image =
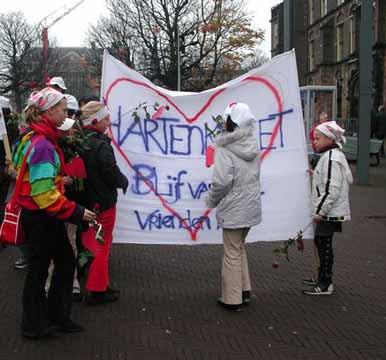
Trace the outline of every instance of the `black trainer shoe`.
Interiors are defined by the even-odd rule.
[[[324,295],[332,295],[334,288],[332,283],[331,283],[326,287],[321,287],[320,285],[316,286],[311,290],[304,290],[303,293],[307,295],[317,295],[315,296]]]
[[[14,264],[14,268],[17,269],[23,269],[27,267],[28,266],[28,262],[26,258],[25,257],[21,257],[17,259]]]
[[[110,303],[118,300],[119,299],[119,295],[120,294],[106,291],[104,292],[91,292],[86,296],[86,300],[87,305],[92,305],[90,306],[99,305]]]
[[[69,320],[59,323],[54,323],[54,326],[56,326],[58,332],[59,331],[65,333],[73,333],[80,332],[84,331],[84,328],[79,324],[71,320]]]
[[[107,292],[120,295],[120,292],[122,292],[118,289],[113,288],[109,286],[107,286],[106,291]]]
[[[318,284],[317,280],[312,277],[311,278],[305,279],[302,280],[303,284],[313,286],[319,285]]]
[[[228,304],[224,303],[220,298],[219,300],[218,298],[217,303],[225,309],[229,311],[239,312],[243,311],[243,304]]]
[[[54,336],[57,330],[57,327],[52,325],[47,327],[43,330],[39,331],[34,331],[22,330],[22,336],[28,339],[35,340],[37,340],[47,338]]]

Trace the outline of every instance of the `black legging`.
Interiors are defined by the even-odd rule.
[[[323,286],[328,286],[332,281],[332,271],[334,259],[333,249],[332,242],[333,234],[329,235],[331,236],[326,236],[316,235],[314,240],[317,248],[320,261],[319,274],[319,284]]]
[[[22,223],[26,236],[26,243],[29,247],[28,256],[28,272],[25,279],[23,295],[23,305],[22,330],[33,332],[38,334],[44,331],[51,322],[61,323],[69,320],[71,311],[71,300],[73,277],[75,266],[75,261],[74,254],[66,234],[64,223],[48,215],[43,211],[30,211],[22,210]],[[45,285],[51,260],[53,260],[55,266],[48,297],[46,297],[45,290]]]

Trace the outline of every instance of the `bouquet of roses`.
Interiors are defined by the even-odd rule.
[[[281,258],[285,258],[288,262],[290,261],[289,252],[290,247],[296,245],[297,250],[303,253],[304,249],[303,235],[306,230],[311,226],[312,222],[311,223],[307,225],[305,229],[301,230],[294,236],[283,242],[281,246],[274,248],[273,252],[275,259],[272,264],[273,269],[274,268],[278,268],[279,266],[279,259]]]

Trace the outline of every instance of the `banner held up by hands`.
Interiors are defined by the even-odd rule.
[[[130,181],[130,187],[126,195],[120,194],[115,240],[121,242],[155,244],[196,244],[221,242],[221,233],[216,222],[214,210],[206,208],[204,199],[210,185],[212,169],[205,166],[206,149],[213,143],[214,134],[219,131],[220,123],[216,121],[230,102],[243,102],[248,104],[256,117],[257,129],[256,140],[260,145],[262,165],[261,170],[263,222],[249,232],[248,241],[270,241],[287,239],[310,222],[311,214],[307,154],[297,75],[295,55],[293,51],[278,56],[269,63],[219,87],[199,93],[184,93],[171,91],[158,87],[105,52],[102,79],[102,96],[111,112],[113,142],[118,163]],[[312,237],[312,228],[304,234],[305,238]]]

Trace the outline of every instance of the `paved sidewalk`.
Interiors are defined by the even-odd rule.
[[[336,236],[335,294],[329,297],[308,297],[302,294],[301,277],[310,274],[312,263],[312,248],[310,240],[306,242],[306,249],[303,257],[293,249],[290,264],[282,263],[278,270],[271,267],[274,244],[258,243],[247,245],[254,295],[252,305],[244,313],[227,313],[216,305],[220,282],[221,246],[161,246],[113,245],[111,270],[114,285],[122,290],[121,301],[100,307],[87,307],[84,303],[74,304],[73,317],[86,327],[87,331],[81,334],[59,335],[52,339],[38,342],[24,340],[19,336],[20,298],[25,270],[13,270],[13,263],[18,255],[17,249],[8,248],[0,252],[0,359],[15,360],[130,360],[135,359],[217,360],[268,359],[276,360],[309,359],[367,359],[386,359],[386,164],[384,159],[380,168],[371,168],[371,186],[353,186],[351,196],[354,221],[344,226],[344,232]]]

